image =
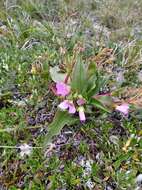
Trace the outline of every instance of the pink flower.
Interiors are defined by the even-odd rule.
[[[65,100],[59,104],[58,107],[63,110],[66,111],[64,110],[68,110],[69,113],[74,114],[76,111],[76,109],[72,101],[66,100]]]
[[[82,98],[81,98],[77,100],[77,104],[80,106],[85,104],[87,102]]]
[[[69,101],[65,100],[59,104],[58,107],[63,110],[67,110],[69,106],[68,103],[68,102]]]
[[[64,97],[67,96],[70,92],[70,86],[69,86],[62,82],[58,82],[56,83],[57,95],[60,95]]]
[[[84,111],[84,108],[83,107],[79,107],[78,109],[79,111],[79,115],[80,121],[85,121],[86,119]]]
[[[116,107],[116,111],[117,110],[123,113],[124,115],[128,115],[129,111],[129,105],[126,103],[125,103],[121,105]]]

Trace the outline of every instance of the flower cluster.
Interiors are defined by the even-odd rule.
[[[74,99],[73,96],[69,96],[71,97],[67,96],[70,95],[71,90],[70,86],[69,86],[66,84],[62,82],[57,82],[56,85],[56,94],[63,97],[64,99],[58,106],[61,110],[65,111],[66,110],[71,114],[75,114],[78,110],[80,121],[85,121],[86,119],[84,109],[84,104],[86,103],[85,99],[81,96],[77,96],[76,100],[72,100]]]
[[[75,95],[75,99],[73,94],[72,96],[71,94],[71,87],[63,82],[57,82],[56,85],[56,94],[59,96],[63,97],[64,99],[58,106],[61,110],[65,111],[66,110],[71,114],[75,114],[77,111],[79,114],[80,121],[85,121],[86,119],[85,114],[85,110],[84,106],[86,102],[86,100],[80,95]],[[116,110],[120,112],[125,116],[127,117],[129,112],[129,104],[125,103],[115,107]]]

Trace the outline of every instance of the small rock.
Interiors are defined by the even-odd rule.
[[[141,83],[142,81],[142,69],[141,71],[139,71],[138,75],[138,79]]]
[[[136,177],[136,181],[137,185],[142,187],[142,174],[140,174]]]
[[[110,187],[112,186],[108,186],[107,185],[106,190],[114,190]]]
[[[114,145],[118,145],[119,139],[117,136],[113,135],[112,134],[109,138],[109,139]]]
[[[116,80],[119,85],[123,85],[121,84],[125,82],[124,73],[125,72],[121,71],[117,73],[116,76]]]

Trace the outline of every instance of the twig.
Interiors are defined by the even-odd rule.
[[[4,145],[0,145],[0,148],[15,149],[20,149],[20,147],[16,146],[10,146]],[[33,149],[42,149],[44,147],[30,147]]]
[[[35,129],[42,128],[42,126],[31,126],[33,127],[23,128],[17,128],[19,127],[12,128],[0,129],[0,133],[5,132],[10,132],[19,130],[23,130],[27,129],[25,130]]]

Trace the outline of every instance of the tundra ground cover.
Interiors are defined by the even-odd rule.
[[[21,1],[1,1],[0,24],[0,128],[0,150],[1,154],[0,161],[0,188],[9,190],[22,189],[28,190],[32,189],[39,190],[49,189],[53,190],[74,189],[94,189],[98,190],[111,189],[138,189],[140,175],[142,172],[141,163],[142,141],[141,119],[142,93],[141,84],[142,80],[141,71],[141,13],[142,5],[141,1],[103,1],[45,1],[31,0]],[[84,64],[92,63],[89,75],[90,77],[93,66],[93,74],[97,70],[94,80],[95,85],[88,89],[87,93],[91,93],[91,90],[97,89],[97,94],[95,90],[95,106],[91,107],[85,102],[90,100],[86,95],[74,92],[71,97],[67,97],[68,103],[60,95],[66,95],[70,92],[69,88],[58,89],[56,85],[58,79],[62,82],[67,73],[70,73],[71,64],[78,61],[75,56],[79,50],[79,57]],[[74,100],[76,112],[73,118],[66,112],[61,113],[59,121],[55,119],[56,125],[62,128],[61,132],[55,131],[56,135],[52,137],[52,144],[48,147],[43,145],[48,134],[52,134],[55,132],[48,130],[52,125],[53,119],[56,115],[57,107],[69,109],[71,104]],[[83,106],[83,114],[85,111],[85,118],[80,116],[85,122],[75,122],[72,120],[79,120],[78,114],[80,105],[80,100],[84,100]],[[77,85],[81,86],[78,80],[74,82],[75,90]],[[81,91],[84,87],[86,81],[81,84],[83,85]],[[105,77],[105,84],[101,84]],[[109,113],[105,113],[105,109],[109,110]],[[128,113],[128,105],[131,105]],[[68,104],[63,106],[63,102]],[[63,129],[61,125],[66,125]],[[126,114],[121,113],[122,110]]]

